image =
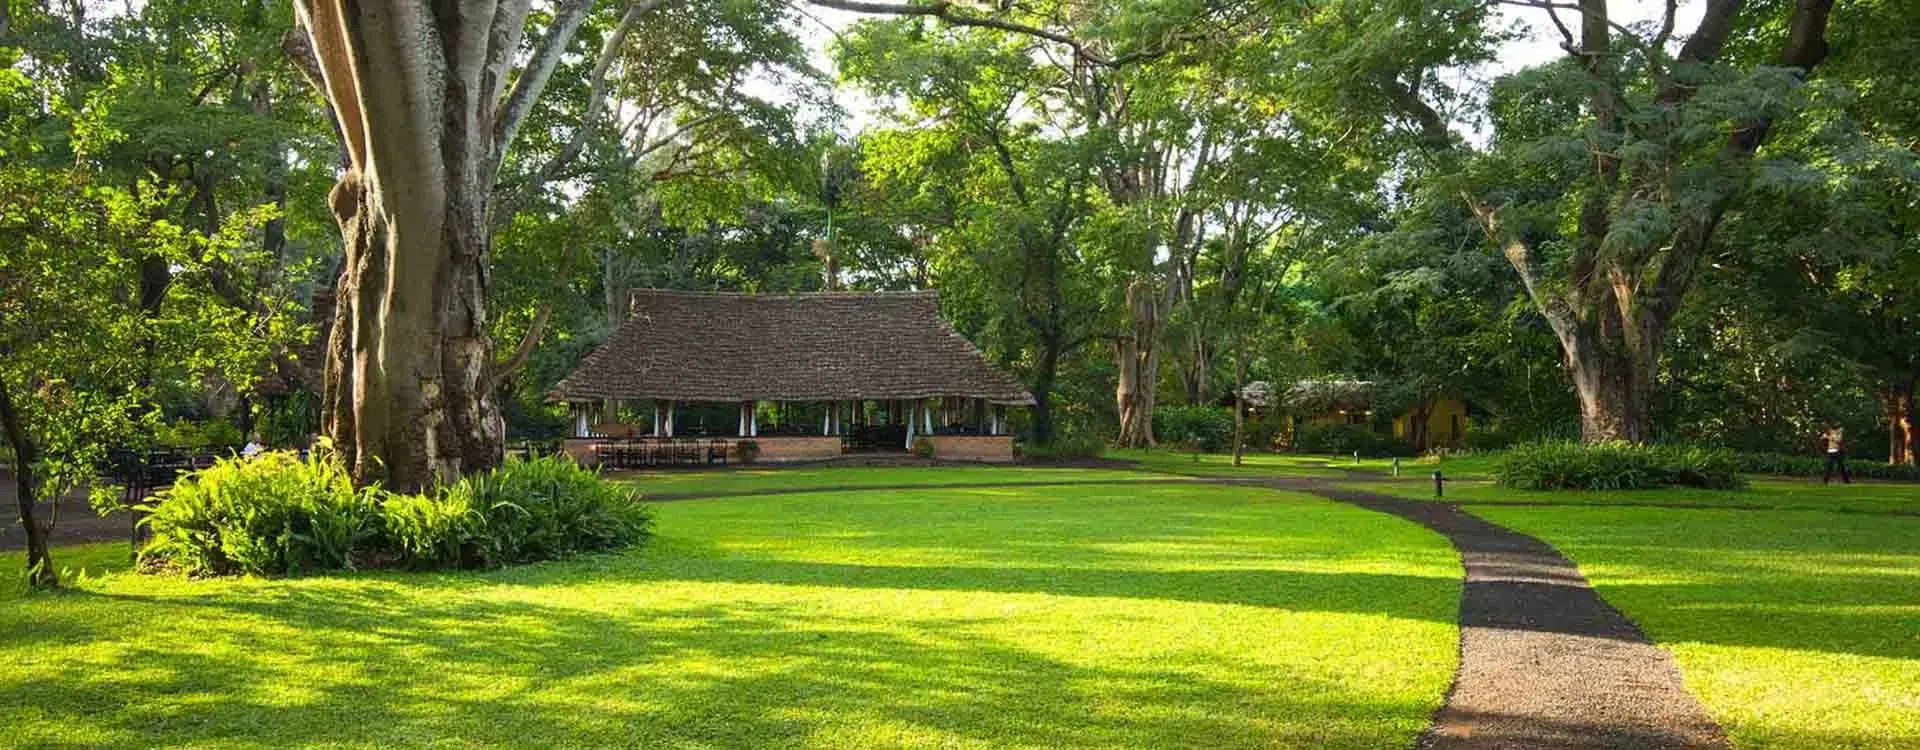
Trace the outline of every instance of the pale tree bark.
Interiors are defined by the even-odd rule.
[[[1126,290],[1126,302],[1132,328],[1116,339],[1116,362],[1118,369],[1116,399],[1119,415],[1119,432],[1116,442],[1119,447],[1151,447],[1155,445],[1152,420],[1161,352],[1160,335],[1163,324],[1159,292],[1149,280],[1133,281]]]
[[[361,482],[382,481],[396,490],[413,490],[496,464],[503,444],[496,410],[485,388],[492,350],[485,326],[488,197],[493,170],[495,101],[525,23],[529,0],[471,0],[448,3],[401,2],[360,4],[333,0],[307,0],[298,6],[322,76],[321,86],[339,119],[350,163],[330,197],[346,249],[325,373],[325,430]]]
[[[1889,465],[1914,465],[1920,456],[1916,454],[1915,399],[1916,385],[1920,378],[1910,377],[1902,381],[1889,384],[1882,395],[1883,406],[1887,420],[1889,459]]]

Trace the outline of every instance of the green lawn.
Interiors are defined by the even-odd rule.
[[[485,573],[353,575],[320,579],[191,581],[119,573],[83,580],[73,591],[0,601],[1,744],[17,746],[376,747],[1139,747],[1408,747],[1443,696],[1456,660],[1459,564],[1445,541],[1406,522],[1323,501],[1249,487],[1120,485],[808,493],[661,504],[658,538],[641,551]],[[87,553],[62,550],[66,562],[117,565],[125,550],[108,544]]]
[[[758,467],[692,471],[681,469],[621,472],[610,474],[634,482],[644,493],[664,495],[723,495],[731,493],[818,490],[851,487],[882,487],[1114,481],[1162,480],[1168,478],[1122,469],[1093,469],[1016,466],[863,467],[849,466],[814,466],[786,467],[763,465]]]
[[[1151,450],[1127,449],[1109,449],[1105,457],[1134,462],[1141,470],[1165,474],[1199,477],[1230,477],[1255,478],[1279,475],[1312,476],[1335,478],[1349,475],[1341,469],[1364,466],[1346,457],[1323,455],[1272,453],[1244,453],[1241,467],[1232,466],[1231,454],[1211,453],[1195,453],[1162,448]]]
[[[1649,490],[1575,491],[1519,490],[1499,486],[1489,479],[1448,480],[1443,500],[1477,505],[1490,504],[1543,503],[1588,506],[1655,504],[1709,508],[1742,507],[1794,510],[1835,510],[1852,512],[1920,514],[1920,485],[1909,483],[1875,482],[1823,485],[1816,479],[1761,477],[1748,477],[1749,487],[1737,490],[1709,490],[1677,487]],[[1432,482],[1429,474],[1348,484],[1354,488],[1415,499],[1433,499]]]
[[[1894,518],[1801,511],[1678,510],[1633,508],[1528,508],[1479,505],[1473,513],[1548,541],[1578,562],[1600,593],[1677,656],[1687,687],[1702,700],[1740,748],[1920,748],[1920,518]]]

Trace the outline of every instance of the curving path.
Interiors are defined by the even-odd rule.
[[[1482,520],[1450,504],[1408,500],[1310,482],[1276,480],[1269,486],[1303,491],[1417,522],[1447,537],[1461,554],[1466,576],[1459,617],[1461,629],[1460,663],[1453,686],[1418,747],[1439,750],[1621,748],[1728,748],[1728,741],[1697,700],[1684,689],[1676,663],[1620,612],[1599,597],[1572,561],[1543,541]]]

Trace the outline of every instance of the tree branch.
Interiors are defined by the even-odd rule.
[[[592,7],[592,0],[563,0],[558,7],[550,30],[525,68],[514,82],[514,86],[496,115],[492,159],[493,169],[497,171],[507,151],[535,101],[539,98],[571,41],[584,24]]]
[[[988,28],[1050,41],[1068,47],[1076,57],[1093,64],[1108,67],[1119,67],[1162,57],[1181,44],[1206,38],[1209,34],[1187,31],[1170,32],[1161,39],[1158,45],[1131,51],[1115,56],[1107,56],[1093,50],[1085,43],[1063,33],[999,18],[969,14],[958,11],[950,0],[936,0],[924,3],[893,3],[862,0],[805,0],[808,4],[834,9],[867,14],[926,17],[934,18],[958,26]],[[1012,3],[1003,3],[1001,7],[1009,7]]]

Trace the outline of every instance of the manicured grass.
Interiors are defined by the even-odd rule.
[[[1920,485],[1908,483],[1857,482],[1850,485],[1823,485],[1816,479],[1748,477],[1749,487],[1736,490],[1715,490],[1675,487],[1648,490],[1592,491],[1562,490],[1521,490],[1503,487],[1485,479],[1448,480],[1446,484],[1444,501],[1472,504],[1509,504],[1538,503],[1592,506],[1654,504],[1709,508],[1742,507],[1800,510],[1832,510],[1875,513],[1920,513]],[[1414,499],[1433,499],[1431,475],[1409,476],[1404,474],[1400,479],[1351,483],[1351,487]]]
[[[659,538],[639,551],[486,573],[352,575],[319,579],[195,581],[123,574],[85,580],[75,590],[0,602],[0,715],[7,718],[0,744],[25,746],[374,747],[1102,747],[1408,747],[1442,697],[1455,664],[1459,564],[1443,539],[1408,523],[1316,499],[1248,487],[1129,485],[789,494],[669,503],[658,506]]]
[[[1525,508],[1478,505],[1472,511],[1498,523],[1545,539],[1576,560],[1601,594],[1677,657],[1687,687],[1701,699],[1739,748],[1920,748],[1920,518],[1895,518],[1808,512],[1610,508]]]
[[[632,481],[646,495],[723,495],[747,492],[804,491],[842,488],[1140,480],[1165,478],[1123,469],[1093,469],[1022,466],[857,467],[853,466],[813,466],[787,467],[766,465],[715,470],[671,469],[612,473],[608,475]]]
[[[1278,453],[1250,453],[1243,455],[1242,466],[1233,467],[1231,453],[1195,453],[1163,448],[1151,450],[1115,449],[1107,451],[1106,457],[1135,462],[1140,470],[1181,476],[1258,478],[1280,475],[1338,477],[1347,475],[1340,469],[1358,466],[1350,458],[1326,455]]]

